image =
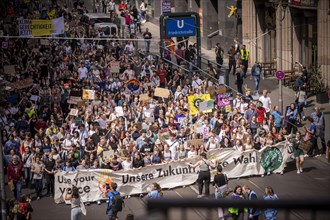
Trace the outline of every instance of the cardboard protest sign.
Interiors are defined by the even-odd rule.
[[[15,69],[15,65],[4,65],[4,73],[8,75],[15,75],[16,71]]]
[[[139,90],[140,86],[140,81],[136,79],[130,79],[132,80],[128,80],[125,84],[126,88],[133,92],[134,91],[135,91]]]
[[[28,79],[20,80],[18,81],[10,84],[9,86],[10,86],[12,90],[17,89],[22,89],[27,88],[33,86],[33,79],[31,78],[26,78]]]
[[[227,106],[225,106],[225,112],[228,113],[231,111],[231,106],[229,105]]]
[[[209,94],[212,96],[214,94],[216,87],[214,86],[209,86],[207,89]]]
[[[146,102],[150,100],[151,98],[147,95],[149,94],[140,94],[139,100],[142,102]]]
[[[70,96],[68,100],[67,99],[67,103],[72,104],[79,104],[77,103],[82,101],[81,97]]]
[[[110,64],[111,72],[114,73],[119,73],[120,71],[120,62],[118,61],[112,61]]]
[[[115,108],[116,116],[121,117],[119,116],[124,116],[124,114],[122,106],[116,106]]]
[[[208,102],[209,101],[202,101],[204,102],[200,102],[199,105],[199,111],[203,112],[204,111],[208,110],[207,106]]]
[[[31,95],[30,100],[35,101],[35,102],[39,100],[39,96],[35,95]]]
[[[110,151],[103,151],[103,160],[105,161],[106,160],[110,160],[114,155],[114,151],[112,150],[108,150]]]
[[[210,128],[208,127],[203,127],[203,139],[208,139],[209,137]]]
[[[212,110],[214,107],[214,101],[211,99],[207,101],[200,102],[199,107],[199,111],[204,112],[209,111],[207,110]]]
[[[190,139],[192,140],[187,140],[187,143],[190,147],[192,145],[197,146],[205,144],[204,143],[204,139]]]
[[[211,94],[201,94],[203,95],[198,95],[188,96],[188,101],[189,105],[190,115],[194,115],[199,113],[199,107],[200,103],[204,101],[208,101],[211,100],[210,95]],[[206,113],[212,112],[212,109],[208,110],[204,112]]]
[[[156,87],[158,88],[155,88],[154,96],[164,98],[168,98],[170,94],[170,91],[167,89]]]
[[[231,104],[230,97],[228,94],[218,94],[218,100],[217,105],[221,107],[226,106]]]
[[[218,86],[217,94],[218,92],[218,94],[221,93],[226,93],[226,87],[224,86],[220,86],[222,85]]]
[[[71,109],[69,115],[74,116],[78,116],[78,109]]]
[[[83,99],[86,100],[94,100],[95,98],[95,90],[85,90],[84,88],[83,93]]]

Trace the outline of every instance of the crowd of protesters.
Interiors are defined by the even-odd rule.
[[[250,89],[242,90],[233,98],[231,111],[226,111],[225,107],[215,107],[211,113],[201,113],[191,116],[189,112],[188,95],[199,95],[207,93],[212,82],[205,76],[197,74],[185,74],[183,69],[172,66],[150,53],[141,56],[137,53],[135,44],[131,41],[122,41],[115,38],[104,40],[89,40],[73,39],[51,40],[49,45],[34,44],[27,38],[7,39],[9,47],[2,50],[1,64],[6,65],[16,65],[16,74],[8,75],[2,80],[9,84],[32,76],[33,86],[22,89],[8,89],[1,92],[0,122],[8,180],[12,182],[15,198],[19,200],[22,187],[35,187],[37,200],[41,198],[45,179],[46,195],[54,196],[54,173],[61,171],[71,171],[83,169],[110,169],[114,171],[133,169],[193,157],[214,149],[232,148],[238,151],[257,150],[285,141],[293,134],[296,139],[294,143],[295,151],[294,156],[303,162],[303,153],[300,146],[303,135],[296,130],[298,109],[293,102],[286,112],[279,112],[279,107],[273,105],[266,89],[257,100],[253,100]],[[44,18],[64,16],[66,26],[65,37],[81,37],[81,33],[71,24],[76,24],[76,12],[85,8],[79,7],[71,11],[65,6],[57,5],[55,0],[47,11],[34,2],[24,7],[9,5],[1,8],[15,11],[10,21],[15,25],[15,19],[21,16],[32,18]],[[325,120],[322,112],[318,107],[308,120],[310,124],[305,128],[312,146],[305,156],[318,156],[326,151],[324,135]],[[179,44],[173,58],[179,65],[183,62],[187,62],[192,70],[196,53],[193,45]],[[81,94],[83,89],[96,90],[95,100],[83,100],[76,104],[68,103],[72,93]],[[154,97],[154,91],[156,87],[168,88],[171,92],[168,98]],[[241,69],[236,64],[234,54],[229,54],[230,67],[234,75]],[[197,124],[210,130],[209,135],[198,134],[190,125]],[[179,143],[171,145],[160,139],[160,132],[165,130],[170,136],[170,141]],[[92,28],[82,34],[87,37],[99,37],[103,34]],[[17,28],[7,28],[5,22],[2,27],[5,35],[17,35]],[[204,139],[204,145],[187,145],[187,140],[196,138]],[[119,73],[114,73],[109,64],[113,61],[120,61]],[[135,79],[141,83],[132,91],[125,82]],[[115,153],[110,159],[103,157],[104,152],[111,151]],[[115,110],[118,105],[122,107],[124,116],[119,116]],[[219,55],[218,62],[223,64],[223,50]],[[73,108],[78,110],[78,114],[74,116],[69,113]],[[297,166],[297,173],[303,172],[300,161]],[[322,148],[317,147],[317,138],[321,138]],[[140,100],[140,94],[147,94],[147,99]],[[118,17],[117,13],[110,13],[114,20]],[[135,17],[131,13],[124,14],[132,17],[132,23]],[[242,73],[246,73],[244,63]],[[127,12],[127,8],[122,9]]]

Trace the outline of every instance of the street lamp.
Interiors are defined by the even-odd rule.
[[[288,5],[288,1],[286,0],[279,0],[278,3],[275,8],[276,10],[276,38],[278,38],[278,42],[276,46],[277,50],[276,49],[277,57],[277,70],[281,70],[282,72],[282,21],[284,20],[285,16],[285,11]],[[279,80],[279,97],[278,102],[280,110],[283,114],[283,99],[282,88],[283,90],[282,80]],[[284,14],[282,16],[282,12],[283,10]]]

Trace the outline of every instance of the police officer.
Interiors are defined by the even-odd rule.
[[[246,73],[248,68],[249,54],[249,50],[246,49],[246,45],[242,45],[242,48],[240,50],[240,57],[241,63],[244,67],[243,74],[244,78],[246,77]]]

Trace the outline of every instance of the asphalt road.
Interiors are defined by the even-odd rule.
[[[307,158],[303,166],[304,172],[298,175],[295,170],[294,161],[289,162],[283,175],[275,174],[264,177],[256,177],[236,179],[231,179],[228,184],[232,189],[237,185],[243,185],[248,184],[258,195],[260,199],[263,196],[265,187],[272,186],[280,199],[288,199],[293,198],[306,200],[311,199],[320,198],[330,199],[330,164],[325,161],[325,158],[322,157],[318,158]],[[31,202],[34,208],[33,219],[38,220],[45,220],[43,219],[56,220],[60,219],[63,220],[70,219],[70,205],[60,204],[55,204],[52,198],[48,197],[44,197],[40,200]],[[135,196],[130,197],[132,198],[125,199],[125,206],[123,211],[119,215],[119,219],[125,219],[126,215],[130,213],[140,219],[145,219],[146,213],[146,199]],[[197,197],[197,185],[192,185],[179,188],[165,190],[164,195],[166,197],[191,199]],[[102,219],[107,219],[105,212],[107,205],[104,201],[100,206],[93,202],[90,206],[86,206],[87,214],[83,219],[95,220]],[[201,219],[205,220],[210,219],[217,219],[217,214],[216,210],[192,209],[188,211],[187,219]],[[307,220],[311,219],[310,213],[298,210],[291,210],[289,214],[291,220]],[[328,212],[317,212],[317,220],[330,220],[330,211]],[[170,219],[180,219],[180,210],[174,209],[170,214]],[[32,193],[32,199],[34,196],[34,192],[30,190],[24,189],[23,193],[28,194]],[[280,211],[278,219],[284,219],[284,212]],[[211,186],[211,194],[214,195],[214,190]],[[11,194],[6,195],[11,196]]]

